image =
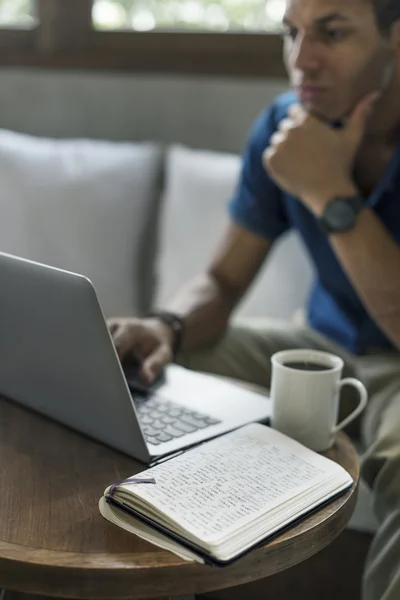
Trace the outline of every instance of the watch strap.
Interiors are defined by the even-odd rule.
[[[153,318],[157,319],[167,326],[172,330],[173,336],[173,343],[172,347],[173,357],[175,359],[180,350],[182,345],[183,337],[185,326],[184,320],[176,314],[167,311],[161,310],[156,310],[147,314],[145,318]]]

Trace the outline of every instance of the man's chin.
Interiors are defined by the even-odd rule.
[[[329,115],[326,114],[326,111],[324,111],[313,103],[301,101],[300,103],[303,108],[307,113],[320,119],[320,120],[329,121],[330,119]]]
[[[330,125],[340,126],[345,122],[345,118],[343,115],[339,115],[337,112],[325,110],[321,107],[313,103],[307,102],[301,102],[302,106],[307,113]]]
[[[343,124],[347,120],[344,112],[339,113],[335,107],[330,108],[328,105],[329,98],[325,97],[314,101],[300,99],[299,95],[296,89],[296,86],[291,86],[296,96],[298,102],[304,109],[307,113],[328,124]]]

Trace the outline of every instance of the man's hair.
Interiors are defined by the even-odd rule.
[[[383,34],[389,34],[391,27],[396,20],[400,19],[400,0],[369,0],[372,1],[373,6],[376,16],[379,28]]]

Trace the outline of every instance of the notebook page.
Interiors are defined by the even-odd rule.
[[[171,460],[147,470],[136,476],[149,474],[156,479],[156,485],[123,484],[123,488],[150,502],[163,514],[167,516],[192,535],[208,543],[214,543],[263,514],[306,490],[314,487],[337,472],[343,474],[343,482],[351,481],[350,476],[337,464],[315,453],[273,429],[257,424],[252,424],[206,443]]]

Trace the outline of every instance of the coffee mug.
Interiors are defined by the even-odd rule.
[[[336,434],[357,417],[366,406],[368,397],[366,388],[359,380],[352,378],[341,379],[344,363],[340,357],[326,352],[306,349],[280,351],[271,357],[272,369],[271,388],[272,410],[271,426],[317,452],[328,450],[334,442]],[[361,398],[356,409],[339,424],[336,424],[338,419],[340,390],[347,385],[355,386]]]

